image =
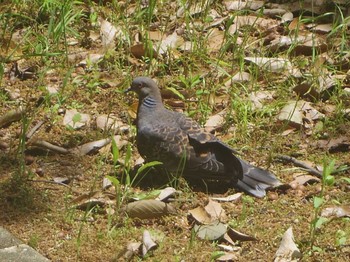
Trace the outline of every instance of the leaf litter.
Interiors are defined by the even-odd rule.
[[[327,40],[332,37],[329,24],[317,21],[302,20],[294,14],[302,14],[299,4],[292,3],[278,4],[261,1],[224,1],[224,6],[219,8],[214,1],[179,6],[174,2],[165,7],[174,13],[168,17],[163,17],[161,3],[157,7],[148,28],[141,28],[131,20],[138,9],[148,12],[152,2],[142,1],[140,7],[133,2],[120,4],[128,23],[128,31],[120,27],[117,20],[110,19],[109,13],[97,19],[98,23],[93,22],[94,8],[89,9],[91,21],[84,32],[93,48],[84,47],[85,37],[68,37],[68,62],[77,65],[71,77],[56,70],[50,78],[63,79],[46,86],[44,95],[50,94],[49,104],[61,107],[52,107],[42,128],[35,131],[28,142],[29,149],[38,152],[38,148],[51,150],[47,158],[68,156],[74,165],[72,154],[80,157],[81,162],[73,167],[77,177],[71,176],[65,168],[61,175],[46,163],[46,159],[37,154],[38,160],[26,164],[33,170],[44,167],[47,171],[44,175],[48,181],[68,182],[74,189],[65,195],[78,212],[102,210],[108,215],[123,216],[116,207],[116,186],[106,178],[117,167],[105,170],[112,152],[109,136],[118,135],[117,146],[121,154],[118,164],[125,168],[127,163],[122,164],[129,143],[134,141],[127,126],[131,124],[120,111],[128,112],[134,120],[136,104],[125,109],[116,106],[123,100],[110,90],[103,90],[100,86],[92,92],[85,85],[93,73],[105,71],[111,58],[123,46],[123,50],[114,61],[115,67],[107,69],[117,81],[112,81],[111,87],[118,84],[118,89],[124,87],[124,79],[134,72],[144,72],[146,64],[152,67],[149,71],[165,84],[179,73],[190,80],[192,72],[188,68],[198,49],[191,34],[202,34],[206,39],[203,50],[207,47],[209,56],[215,56],[215,62],[224,68],[225,76],[216,77],[218,67],[208,66],[202,61],[196,61],[194,68],[200,72],[205,81],[212,80],[213,89],[224,89],[226,103],[210,102],[214,110],[206,112],[207,128],[220,134],[227,121],[227,110],[245,92],[254,105],[254,118],[262,113],[276,117],[264,132],[277,122],[288,125],[286,130],[280,130],[263,146],[278,143],[281,133],[285,140],[283,149],[295,155],[295,148],[308,146],[313,150],[325,150],[348,162],[345,155],[349,150],[347,132],[332,138],[326,129],[339,109],[329,109],[334,103],[334,94],[345,91],[348,60],[339,50],[340,46]],[[165,223],[163,231],[180,243],[173,243],[175,252],[181,249],[191,234],[185,215],[180,220],[181,213],[190,213],[195,221],[195,229],[201,239],[221,239],[230,245],[217,260],[226,261],[232,259],[257,260],[246,253],[234,253],[238,241],[253,241],[257,239],[236,231],[225,223],[232,220],[241,225],[239,229],[246,229],[260,237],[267,230],[272,232],[267,236],[274,240],[279,234],[274,230],[287,223],[298,223],[298,240],[308,237],[301,229],[309,224],[278,213],[278,201],[257,201],[254,205],[241,193],[224,197],[211,197],[207,206],[198,203],[202,196],[196,193],[187,199],[178,199],[173,187],[153,194],[140,190],[138,201],[123,203],[123,210],[134,216],[131,228],[138,228],[142,223],[161,227],[160,223]],[[15,130],[25,114],[12,115],[19,102],[30,97],[39,100],[40,93],[27,95],[22,91],[32,88],[30,81],[37,80],[41,72],[38,67],[28,64],[25,58],[13,66],[4,60],[6,89],[12,90],[1,92],[13,102],[1,108],[0,134],[3,152],[11,153]],[[285,90],[275,88],[275,82],[265,77],[268,72],[281,81],[291,81],[288,97],[280,111],[265,112],[266,105],[278,99]],[[262,159],[255,143],[260,139],[258,133],[253,135],[245,129],[246,137],[234,137],[235,143],[247,150],[254,161]],[[83,239],[81,257],[88,260],[108,259],[105,251],[107,247],[116,248],[103,238],[101,252],[91,240],[93,247],[87,250]],[[310,207],[305,198],[302,204],[291,200],[296,197],[287,191],[280,195],[284,211],[288,205],[288,214],[295,214]],[[276,240],[266,241],[262,236],[262,241],[242,244],[243,250],[264,250],[263,259],[271,259]],[[296,177],[283,170],[279,174],[291,185],[319,184],[320,178],[303,174]],[[298,258],[291,230],[287,229],[285,238],[288,245],[275,256]],[[348,217],[348,205],[325,207],[320,214],[325,217]],[[245,50],[245,63],[239,68],[225,65],[240,44]],[[14,39],[22,44],[26,41],[24,29],[16,30],[7,50],[21,56],[23,52],[17,47],[13,49]],[[320,64],[315,67],[317,77],[309,77],[312,66],[301,66],[315,52],[319,55]],[[170,99],[169,104],[194,116],[186,96],[179,102]],[[210,250],[203,241],[197,248],[195,242],[192,249],[180,252],[197,252],[197,261],[207,261],[208,257],[200,257],[203,250]],[[134,242],[128,249],[130,254],[125,254],[125,259],[130,259],[135,255],[141,256],[141,243]],[[313,14],[321,13],[320,1],[311,4],[305,0],[304,9]],[[93,190],[89,182],[93,175],[106,180],[100,190]],[[146,245],[157,255],[157,241],[153,241],[150,233],[144,230]],[[92,115],[91,112],[109,113],[110,105],[104,106],[106,100],[112,100],[116,115]],[[11,228],[19,234],[30,234],[22,238],[29,239],[35,227],[28,227],[25,232],[16,225]],[[84,77],[84,86],[74,86],[75,91],[69,94],[71,78],[75,84],[79,77]],[[93,214],[97,219],[89,220],[100,232],[104,232],[100,222],[103,218]],[[75,254],[68,241],[64,240],[65,255]],[[86,168],[84,179],[79,179],[78,164],[84,164]],[[78,100],[85,105],[81,108],[77,103],[59,105],[65,99]],[[327,198],[340,194],[341,186],[325,193]],[[135,232],[118,237],[118,247],[121,239],[128,241],[136,236]],[[320,65],[327,67],[338,66],[335,72],[318,71]],[[44,250],[59,249],[55,243],[46,249],[39,237],[39,249]],[[132,160],[142,165],[143,160],[134,149]],[[62,223],[55,230],[69,230],[74,225]],[[339,97],[345,106],[338,112],[346,112],[348,106],[347,97]],[[310,154],[318,154],[318,151],[303,151],[305,155],[297,155],[304,159]],[[111,237],[116,231],[112,228],[119,228],[120,218],[109,231]],[[160,24],[168,18],[171,25],[168,29]],[[35,122],[42,120],[43,114],[33,115]],[[66,118],[63,126],[55,125],[62,120],[62,111]],[[93,120],[101,116],[96,130]],[[55,259],[62,259],[49,251],[45,251]],[[172,205],[159,201],[171,199]],[[192,17],[185,22],[186,11]],[[332,54],[333,44],[335,53],[339,54],[339,59]],[[7,225],[11,226],[12,219],[5,219]],[[259,50],[265,48],[270,52],[265,54]],[[160,71],[163,63],[167,73]],[[92,258],[98,251],[100,256],[96,259]],[[244,10],[248,15],[233,11]],[[287,57],[283,52],[290,49],[290,53]],[[272,52],[276,52],[277,57],[270,57]],[[295,101],[300,95],[304,101]],[[1,45],[0,56],[5,52]],[[254,145],[243,142],[249,139]],[[323,138],[312,140],[315,135]],[[101,159],[106,159],[101,168]],[[88,239],[97,239],[93,234]],[[200,21],[202,14],[206,22]],[[96,104],[89,103],[96,98]],[[184,219],[183,224],[175,222]],[[179,61],[179,57],[189,59]],[[277,167],[272,162],[272,170]],[[238,96],[232,99],[233,92]],[[56,200],[63,198],[61,193]],[[60,211],[61,202],[56,208]],[[227,51],[227,57],[221,57]],[[33,107],[40,112],[40,107]],[[49,227],[56,227],[52,222]],[[178,235],[187,237],[182,239]]]

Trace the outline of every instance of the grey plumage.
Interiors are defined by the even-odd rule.
[[[139,103],[137,115],[137,145],[139,153],[148,161],[161,161],[166,169],[171,172],[176,172],[180,170],[185,177],[200,177],[204,179],[212,179],[226,181],[233,184],[240,189],[257,197],[263,197],[266,193],[266,189],[280,184],[279,180],[269,172],[260,168],[253,166],[237,157],[234,150],[211,134],[203,131],[199,125],[193,120],[180,113],[171,111],[164,107],[159,89],[154,81],[147,77],[138,77],[133,80],[130,88],[126,91],[132,91],[136,92],[139,98]]]

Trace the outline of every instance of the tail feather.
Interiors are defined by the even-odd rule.
[[[266,189],[277,186],[281,184],[279,180],[272,174],[266,170],[253,166],[246,162],[240,159],[243,171],[243,178],[237,182],[236,186],[240,189],[256,197],[263,198],[266,194]]]

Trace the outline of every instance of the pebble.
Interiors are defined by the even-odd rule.
[[[35,160],[35,158],[33,156],[29,155],[25,155],[24,161],[25,159],[25,164],[28,165],[32,164]]]

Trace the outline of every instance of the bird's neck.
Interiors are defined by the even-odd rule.
[[[163,108],[163,104],[161,98],[152,96],[148,95],[150,96],[147,96],[141,100],[139,106],[139,110],[141,109],[143,110],[159,108]]]

